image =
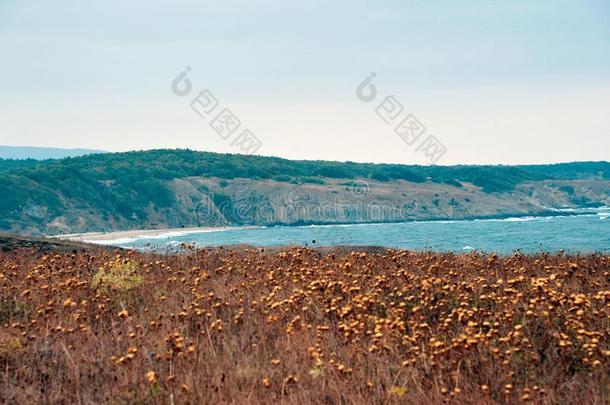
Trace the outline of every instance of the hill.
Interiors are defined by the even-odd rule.
[[[211,225],[245,225],[388,221],[484,217],[549,213],[554,209],[610,204],[610,162],[580,162],[549,165],[503,166],[426,166],[318,161],[294,161],[272,157],[221,154],[183,150],[153,150],[122,153],[95,154],[58,160],[32,161],[0,160],[0,230],[32,234],[44,234]]]
[[[40,147],[16,146],[6,146],[0,145],[0,159],[32,159],[36,160],[55,159],[60,159],[68,157],[75,157],[89,154],[100,153],[105,153],[104,151],[87,149],[68,149],[62,148]]]

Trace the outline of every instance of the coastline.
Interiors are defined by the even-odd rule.
[[[600,209],[604,210],[610,207],[605,207],[568,209],[564,210],[555,209],[535,213],[509,214],[486,216],[474,216],[467,218],[454,219],[433,217],[425,220],[390,221],[386,222],[333,222],[301,221],[288,224],[280,223],[257,226],[252,225],[244,226],[198,227],[134,230],[66,234],[46,236],[50,238],[74,242],[91,243],[101,245],[111,245],[130,242],[140,239],[163,239],[192,234],[233,230],[238,230],[273,227],[326,226],[371,225],[377,224],[398,223],[437,222],[451,222],[491,220],[521,220],[539,217],[556,217],[590,215]]]
[[[97,232],[66,234],[47,236],[50,238],[78,242],[101,244],[110,242],[115,243],[122,240],[151,239],[161,239],[197,233],[213,232],[229,230],[256,228],[252,226],[240,226],[236,227],[228,226],[223,227],[200,227],[178,228],[159,229],[147,230],[133,230],[102,232]]]

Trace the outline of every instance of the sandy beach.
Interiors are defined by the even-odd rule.
[[[76,234],[71,234],[55,235],[51,237],[54,238],[73,241],[104,244],[106,242],[115,242],[118,240],[131,240],[145,238],[152,238],[159,239],[167,237],[172,237],[195,233],[211,232],[227,230],[245,229],[253,227],[190,227],[188,228],[178,228],[147,230],[133,230],[109,232],[96,232]]]

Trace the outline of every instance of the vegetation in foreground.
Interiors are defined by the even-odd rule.
[[[571,256],[542,254],[534,256],[459,255],[385,250],[361,252],[290,249],[277,251],[205,249],[173,256],[116,251],[46,252],[24,248],[0,253],[0,401],[7,403],[329,403],[568,403],[607,404],[610,397],[610,255]]]

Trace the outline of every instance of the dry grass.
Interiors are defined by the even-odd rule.
[[[350,253],[293,249],[263,253],[252,250],[208,250],[173,256],[103,251],[53,254],[24,249],[0,254],[0,399],[6,403],[324,403],[557,403],[608,404],[610,396],[610,255],[579,256],[549,255],[500,257],[473,254],[461,255],[395,251]]]

